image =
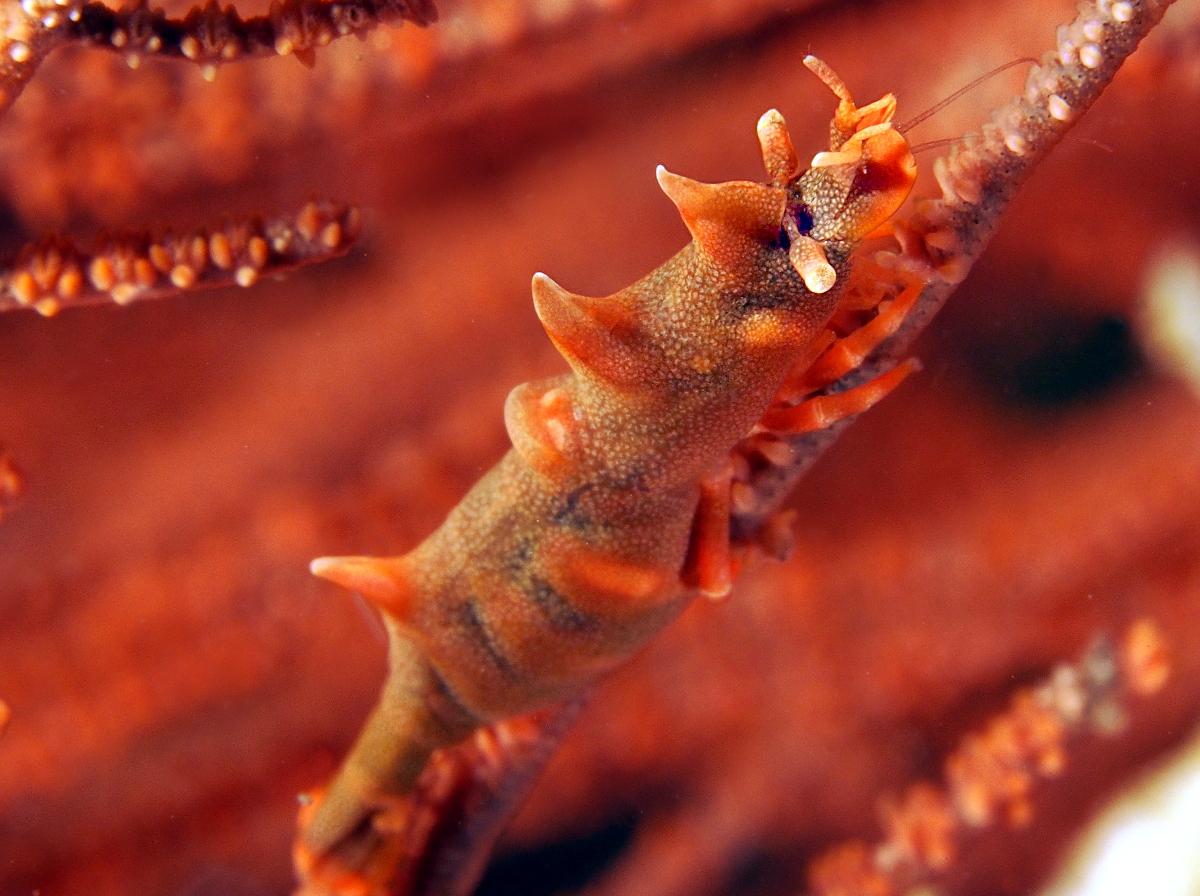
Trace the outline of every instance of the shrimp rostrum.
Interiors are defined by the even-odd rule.
[[[831,127],[831,144],[803,173],[781,115],[772,109],[758,121],[758,134],[771,183],[700,183],[658,168],[658,183],[682,216],[693,240],[674,257],[635,284],[603,299],[573,295],[538,273],[532,285],[536,313],[572,372],[516,387],[506,401],[505,422],[513,447],[422,544],[401,558],[326,557],[313,561],[312,572],[362,594],[379,607],[389,633],[389,675],[378,704],[338,774],[305,815],[296,851],[302,877],[312,880],[336,864],[343,882],[356,866],[362,873],[353,891],[375,893],[366,861],[380,821],[409,795],[433,750],[461,741],[479,726],[533,710],[575,693],[630,656],[698,594],[721,597],[731,589],[734,562],[729,539],[731,451],[753,431],[815,429],[863,410],[897,384],[912,367],[906,364],[857,389],[778,407],[777,394],[821,364],[823,382],[807,381],[808,393],[819,391],[861,362],[862,352],[837,354],[841,339],[829,327],[844,289],[853,249],[885,225],[912,189],[916,167],[907,142],[893,125],[894,96],[858,109],[842,82],[819,59],[804,60],[840,99]],[[903,316],[897,300],[878,315]]]

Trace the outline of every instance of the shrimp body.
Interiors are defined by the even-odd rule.
[[[658,181],[691,232],[692,243],[642,280],[603,299],[570,294],[541,273],[533,278],[533,298],[539,318],[572,372],[519,386],[508,396],[504,418],[514,448],[463,498],[441,527],[410,553],[398,558],[323,558],[313,562],[313,572],[361,593],[379,605],[389,630],[391,667],[383,695],[356,746],[301,832],[299,854],[310,871],[326,855],[359,851],[375,817],[411,791],[432,750],[463,740],[475,727],[535,709],[578,691],[626,658],[669,622],[698,593],[727,594],[732,580],[729,540],[730,451],[758,424],[798,361],[812,365],[813,347],[838,307],[853,247],[892,216],[910,190],[916,169],[904,138],[890,125],[896,102],[890,95],[859,110],[838,78],[816,60],[806,61],[840,97],[830,145],[803,174],[780,114],[772,110],[759,121],[759,137],[772,183],[702,184],[658,169]]]

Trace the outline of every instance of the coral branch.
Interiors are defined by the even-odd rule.
[[[162,10],[152,8],[144,1],[115,11],[96,0],[4,0],[0,5],[0,113],[13,103],[42,60],[55,48],[75,42],[123,53],[133,67],[145,56],[181,57],[202,65],[211,77],[217,64],[248,58],[292,54],[309,64],[314,50],[339,37],[362,34],[380,24],[398,24],[405,21],[424,26],[437,19],[432,0],[351,0],[347,2],[324,2],[320,0],[275,0],[267,15],[242,19],[232,5],[221,9],[216,0],[193,8],[181,19],[168,18]]]
[[[945,761],[945,788],[925,782],[912,785],[901,798],[884,799],[880,808],[886,839],[873,849],[858,840],[835,846],[810,865],[810,882],[814,896],[867,896],[907,892],[952,867],[962,838],[1002,820],[1011,827],[1024,827],[1033,819],[1032,790],[1038,780],[1057,776],[1065,770],[1068,740],[1089,733],[1113,734],[1123,727],[1125,698],[1150,696],[1163,687],[1169,674],[1169,662],[1161,635],[1152,620],[1136,620],[1118,645],[1100,638],[1077,663],[1060,665],[1042,683],[1017,691],[1008,708],[979,731],[968,735]]]
[[[192,290],[236,284],[247,287],[263,277],[339,256],[348,250],[359,230],[360,216],[357,208],[316,202],[307,204],[298,214],[264,221],[255,218],[238,220],[212,229],[202,229],[183,234],[120,233],[100,235],[93,250],[84,252],[69,238],[53,235],[21,249],[14,262],[0,273],[0,312],[29,307],[48,317],[65,307],[112,302],[122,305],[141,299],[160,298]]]
[[[436,751],[423,771],[414,792],[398,804],[392,816],[377,816],[372,822],[377,840],[371,866],[387,865],[389,878],[377,893],[404,893],[410,896],[468,896],[483,875],[493,847],[515,809],[521,805],[570,726],[588,701],[585,694],[547,709],[480,728],[465,742]],[[362,885],[361,869],[342,868],[336,855],[316,856],[300,839],[294,849],[295,864],[302,883],[296,896],[323,896],[332,892],[357,892]],[[307,796],[299,818],[302,827],[309,825],[320,800],[320,793]]]
[[[1058,27],[1055,51],[1048,53],[1030,70],[1023,93],[995,111],[980,133],[969,134],[952,143],[948,155],[935,161],[934,170],[943,193],[940,199],[918,201],[912,211],[893,222],[899,248],[877,252],[868,274],[857,271],[848,290],[871,288],[899,293],[915,279],[923,284],[916,306],[874,359],[837,382],[834,392],[852,388],[895,366],[916,337],[966,275],[990,241],[1009,202],[1037,165],[1092,105],[1140,41],[1161,18],[1173,0],[1098,0],[1084,5],[1074,23]],[[755,500],[743,504],[733,520],[734,539],[752,540],[804,473],[852,421],[848,419],[823,430],[789,439],[794,457],[784,465],[765,465],[752,472],[749,484]],[[890,281],[878,279],[876,264],[892,272]]]
[[[520,806],[588,699],[586,694],[558,706],[527,717],[510,720],[479,730],[465,746],[446,757],[435,757],[430,774],[448,776],[441,768],[452,767],[456,785],[453,805],[444,804],[438,814],[440,824],[423,854],[429,859],[411,891],[414,896],[468,896],[482,877],[493,847],[516,807]]]
[[[24,490],[23,478],[12,456],[11,451],[6,447],[0,444],[0,520],[3,520],[5,514],[20,498]]]

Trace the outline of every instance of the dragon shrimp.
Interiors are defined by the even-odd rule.
[[[781,114],[771,109],[757,123],[769,183],[703,184],[658,168],[657,180],[691,232],[691,243],[647,277],[605,299],[573,295],[539,272],[531,284],[536,313],[572,372],[516,387],[506,401],[505,422],[513,447],[422,544],[401,558],[327,557],[313,561],[311,572],[364,595],[380,608],[389,634],[389,674],[378,704],[333,782],[305,811],[296,854],[301,875],[309,880],[339,876],[338,892],[379,893],[365,859],[384,837],[382,820],[411,792],[433,750],[464,740],[476,727],[536,709],[579,691],[632,654],[698,594],[721,597],[730,591],[736,561],[730,545],[731,453],[751,432],[815,430],[870,407],[915,368],[911,361],[853,390],[814,396],[860,363],[898,324],[912,302],[902,293],[859,331],[839,337],[831,326],[844,292],[852,249],[885,225],[907,197],[917,173],[910,147],[891,122],[897,104],[892,94],[859,109],[842,81],[817,58],[804,61],[838,97],[829,151],[818,153],[803,173]]]

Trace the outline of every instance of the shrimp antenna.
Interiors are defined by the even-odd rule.
[[[994,76],[1018,65],[1025,64],[1037,64],[1038,60],[1031,57],[1022,57],[1003,64],[978,77],[949,96],[941,100],[920,114],[896,128],[902,134],[908,131],[942,110],[968,92]]]
[[[958,141],[961,138],[945,138],[929,141],[910,147],[910,151],[913,155],[933,149],[949,145]]]

